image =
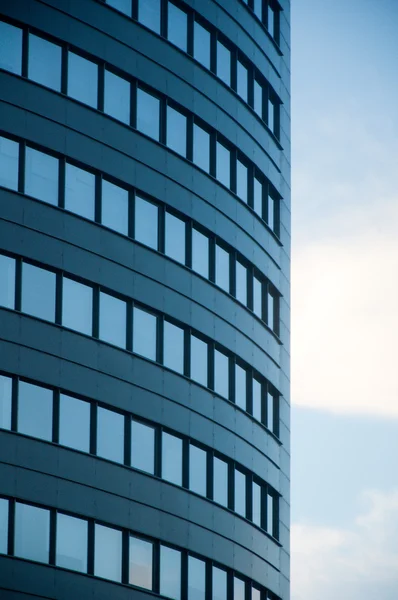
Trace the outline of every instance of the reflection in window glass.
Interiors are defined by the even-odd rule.
[[[201,495],[206,496],[207,478],[207,453],[203,450],[192,444],[191,443],[189,453],[189,489]]]
[[[0,254],[0,279],[1,283],[0,290],[0,306],[8,308],[14,309],[15,305],[15,259],[5,256]]]
[[[253,378],[253,417],[261,422],[262,420],[262,385],[257,379]]]
[[[138,21],[155,32],[156,33],[160,34],[160,4],[161,0],[138,0]]]
[[[246,516],[246,477],[243,473],[238,470],[235,470],[235,511],[242,516]]]
[[[48,441],[52,440],[53,391],[42,387],[21,381],[19,383],[18,406],[18,419],[17,428],[18,432]]]
[[[267,392],[267,426],[270,431],[274,431],[274,395],[269,392]]]
[[[216,264],[215,283],[224,290],[229,293],[230,289],[230,256],[228,252],[218,245],[216,245]]]
[[[254,482],[253,481],[252,496],[252,519],[255,524],[261,527],[261,486]]]
[[[247,204],[248,198],[248,168],[241,161],[237,160],[237,188],[236,192],[239,197]]]
[[[182,485],[182,439],[170,434],[163,432],[162,435],[162,478],[170,482],[180,486]]]
[[[217,41],[217,76],[229,86],[231,85],[231,54],[229,50],[219,41]]]
[[[237,61],[237,92],[242,98],[246,103],[248,100],[248,71],[246,67],[239,61]]]
[[[268,493],[267,494],[267,532],[271,534],[273,536],[275,535],[274,526],[274,497]]]
[[[272,230],[275,231],[275,202],[274,198],[270,195],[268,195],[267,219],[267,223]]]
[[[70,51],[68,52],[68,81],[67,92],[69,96],[83,103],[93,107],[97,107],[98,85],[98,65]]]
[[[203,561],[193,557],[194,556],[188,556],[188,600],[205,600],[206,584],[206,563]]]
[[[66,446],[88,453],[90,450],[90,403],[86,402],[64,394],[60,394],[59,437],[59,443]]]
[[[94,575],[96,576],[115,581],[121,581],[122,565],[122,532],[118,530],[97,524],[95,524],[95,538],[94,561]]]
[[[65,208],[79,215],[94,221],[95,213],[95,175],[73,165],[67,163],[65,174]]]
[[[275,12],[270,4],[268,4],[267,25],[268,30],[269,34],[273,37],[275,37]]]
[[[209,276],[209,238],[194,228],[192,230],[192,269],[206,278],[210,277]]]
[[[224,145],[217,141],[216,150],[216,175],[218,180],[227,187],[230,188],[230,152]]]
[[[274,312],[275,308],[274,303],[274,296],[270,293],[268,291],[267,298],[267,325],[273,330],[275,329],[275,325]]]
[[[98,407],[97,418],[97,455],[112,461],[124,463],[124,416],[114,411]]]
[[[106,0],[106,3],[111,6],[115,8],[121,12],[129,16],[131,16],[132,11],[131,10],[131,0]]]
[[[214,350],[214,388],[215,392],[226,398],[229,398],[229,361],[228,356],[217,350]]]
[[[87,572],[87,557],[88,535],[88,524],[86,520],[69,516],[61,513],[57,513],[56,557],[56,565],[65,568],[81,572]]]
[[[252,589],[251,600],[261,600],[261,594],[260,590],[259,590],[254,587],[252,587]]]
[[[210,134],[202,128],[196,124],[194,124],[193,131],[193,162],[198,166],[208,173],[210,172]]]
[[[165,254],[170,257],[179,262],[185,264],[186,246],[185,232],[186,228],[185,221],[181,220],[170,213],[166,211],[165,218]]]
[[[212,572],[212,582],[213,584],[212,589],[212,600],[226,600],[227,596],[227,572],[214,566],[213,565]]]
[[[49,563],[49,549],[50,511],[25,504],[17,502],[15,508],[15,525],[14,552],[15,556],[39,562],[45,563]]]
[[[128,233],[128,191],[103,179],[102,182],[102,215],[101,220],[102,224],[122,234],[127,235]]]
[[[204,66],[208,69],[210,69],[211,36],[209,31],[196,21],[194,23],[194,58],[198,61]]]
[[[0,554],[7,554],[8,546],[8,527],[9,505],[9,501],[0,497]]]
[[[246,388],[247,377],[247,371],[237,364],[235,364],[235,403],[239,406],[244,410],[246,410],[246,393],[247,387]]]
[[[25,192],[26,194],[50,204],[58,205],[58,159],[34,149],[27,147],[26,152],[25,177]]]
[[[124,348],[126,347],[126,316],[127,318],[126,302],[100,291],[99,312],[99,338],[114,345]]]
[[[270,130],[275,134],[275,106],[273,102],[269,98],[268,103],[268,119],[267,124]]]
[[[158,207],[151,202],[147,201],[136,195],[135,202],[135,234],[134,236],[136,240],[154,249],[158,250]]]
[[[190,378],[206,387],[208,384],[208,344],[202,340],[193,335],[191,337],[191,361]]]
[[[151,137],[156,140],[159,140],[160,106],[160,102],[158,98],[150,94],[139,88],[137,90],[137,129],[141,132]]]
[[[181,554],[179,551],[160,545],[160,594],[175,600],[179,600],[181,595]]]
[[[184,373],[184,330],[181,328],[165,320],[164,325],[164,349],[163,362],[165,366],[179,373]]]
[[[0,186],[2,186],[14,190],[18,190],[18,176],[19,144],[16,142],[0,136]]]
[[[64,277],[63,282],[62,315],[62,324],[67,327],[88,335],[92,335],[92,315],[93,291],[91,287],[85,285]]]
[[[0,428],[11,430],[11,411],[12,389],[12,379],[8,377],[0,375]]]
[[[262,283],[257,277],[253,277],[253,311],[258,317],[262,318]]]
[[[157,332],[157,317],[152,314],[135,307],[133,308],[133,352],[152,360],[156,360]]]
[[[224,461],[214,456],[213,467],[213,497],[214,501],[224,506],[228,506],[228,464]]]
[[[138,421],[132,420],[131,425],[131,466],[154,475],[155,445],[155,432],[154,428]]]
[[[7,23],[0,21],[0,68],[20,75],[22,68],[22,31],[21,29]]]
[[[22,296],[21,311],[39,318],[54,322],[55,318],[55,304],[56,282],[56,275],[50,271],[31,265],[27,263],[23,263],[22,268]]]
[[[129,583],[139,587],[151,590],[153,586],[153,575],[153,544],[145,540],[130,535],[129,569]]]
[[[62,51],[61,47],[33,34],[29,34],[28,72],[28,78],[32,80],[57,91],[61,91],[61,63]]]
[[[129,124],[130,120],[130,83],[124,79],[105,69],[104,88],[104,112],[109,115],[119,120],[124,123]]]
[[[263,114],[263,89],[260,83],[256,80],[254,80],[254,106],[253,106],[256,113],[262,118]]]
[[[255,212],[262,218],[263,212],[263,186],[261,182],[255,177],[254,179],[253,202],[253,207]]]
[[[261,21],[262,17],[262,0],[254,0],[254,4],[253,8],[256,15]]]
[[[239,578],[235,577],[233,581],[234,583],[233,600],[245,600],[245,582]]]
[[[173,150],[183,156],[186,156],[187,142],[187,117],[170,106],[167,106],[167,129],[166,136],[167,134],[166,145]]]
[[[238,260],[236,263],[236,297],[239,301],[245,305],[247,305],[247,270]]]
[[[171,2],[168,2],[168,14],[167,37],[169,41],[185,52],[187,51],[187,14]]]

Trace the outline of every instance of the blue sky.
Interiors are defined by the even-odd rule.
[[[292,255],[292,600],[364,600],[395,600],[398,596],[398,379],[396,339],[398,334],[398,0],[292,0]]]

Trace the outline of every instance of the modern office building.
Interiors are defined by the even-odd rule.
[[[289,267],[290,245],[289,0],[0,0],[0,600],[146,600],[160,596],[177,600],[289,600]]]

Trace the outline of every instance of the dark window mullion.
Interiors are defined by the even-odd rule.
[[[53,426],[52,439],[54,443],[59,444],[59,436],[60,414],[60,393],[57,388],[53,393]]]
[[[22,140],[19,144],[18,172],[18,190],[21,194],[25,192],[25,181],[26,159],[26,142]]]
[[[126,530],[122,530],[122,570],[121,579],[122,583],[129,584],[129,559],[130,561],[129,552],[129,532]]]
[[[21,71],[22,77],[24,77],[28,78],[28,71],[29,49],[29,28],[27,28],[23,30],[22,41],[22,67]]]
[[[14,555],[15,535],[15,505],[16,503],[14,499],[9,499],[8,532],[8,555]]]
[[[18,411],[18,388],[19,382],[17,377],[13,377],[12,380],[11,403],[11,431],[17,431]]]
[[[88,520],[88,541],[87,564],[87,573],[91,575],[95,574],[94,573],[94,549],[95,525],[93,520]]]
[[[56,565],[56,541],[57,529],[56,525],[57,519],[57,514],[55,509],[50,509],[50,515],[49,548],[49,565]]]
[[[66,162],[63,156],[58,162],[59,166],[59,170],[58,191],[58,206],[61,208],[65,208],[65,196],[66,174]]]
[[[99,313],[100,309],[99,302],[100,290],[98,286],[94,286],[92,290],[93,296],[93,304],[92,327],[92,336],[95,338],[99,338],[99,320],[100,316]]]
[[[17,258],[15,263],[16,267],[15,272],[15,310],[21,311],[22,301],[22,258]]]

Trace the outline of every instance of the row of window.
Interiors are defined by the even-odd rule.
[[[62,77],[62,47],[32,33],[27,34],[28,70],[24,74],[22,54],[22,30],[8,23],[0,21],[0,39],[5,38],[0,47],[0,67],[25,76],[57,91],[63,91],[73,98],[99,109],[165,145],[211,175],[233,192],[259,215],[278,236],[279,230],[279,211],[274,209],[278,199],[276,192],[265,178],[244,155],[215,131],[200,121],[191,113],[183,112],[165,97],[140,86],[102,67],[100,78],[98,64],[71,51],[66,51],[64,63],[67,76]],[[62,78],[67,83],[61,85]]]
[[[163,544],[156,540],[142,537],[128,530],[115,528],[103,523],[69,514],[50,508],[34,505],[3,497],[0,501],[0,553],[93,575],[97,577],[127,584],[148,590],[174,600],[246,600],[277,600],[275,596],[253,582],[233,571],[220,566],[209,560]]]
[[[217,30],[204,20],[201,15],[177,1],[165,0],[133,0],[135,5],[133,9],[131,0],[105,0],[106,4],[129,16],[133,16],[140,23],[166,39],[211,71],[236,92],[247,103],[252,107],[259,117],[263,119],[275,136],[279,138],[279,100],[264,78],[243,53]],[[262,7],[264,0],[244,1],[253,10],[255,15],[264,23],[275,42],[279,37],[279,11],[274,0],[266,0],[267,6]]]
[[[100,174],[87,171],[56,157],[10,139],[0,136],[0,185],[27,194],[44,202],[64,208],[88,219],[95,220],[112,229],[152,248],[191,268],[229,293],[250,309],[278,335],[279,295],[270,283],[246,261],[233,251],[193,224],[141,195],[102,178]]]
[[[165,430],[154,424],[137,420],[127,415],[46,387],[0,374],[0,427],[47,441],[53,442],[135,468],[190,490],[233,510],[241,516],[250,520],[276,538],[278,530],[278,495],[272,488],[232,461],[183,437]]]
[[[278,395],[265,380],[260,377],[246,364],[211,341],[187,327],[167,319],[164,315],[138,305],[130,299],[122,298],[104,291],[100,287],[74,279],[65,274],[34,265],[22,259],[0,254],[0,305],[46,320],[99,339],[157,362],[178,373],[189,377],[194,381],[209,388],[251,414],[277,436],[279,427]],[[269,394],[274,400],[267,399]]]

